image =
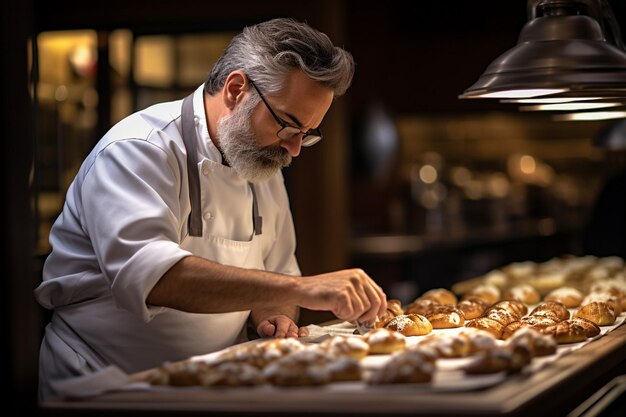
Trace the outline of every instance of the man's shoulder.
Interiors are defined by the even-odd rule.
[[[175,141],[179,141],[180,137],[180,132],[176,123],[180,116],[180,101],[155,104],[143,110],[131,114],[115,124],[106,134],[102,139],[100,146],[107,146],[114,142],[122,140],[144,140],[158,145],[167,147],[166,142]]]

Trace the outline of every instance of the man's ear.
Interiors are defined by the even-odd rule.
[[[249,87],[247,78],[244,72],[240,70],[237,70],[232,72],[227,76],[222,93],[224,105],[231,110],[233,110],[236,104],[242,101],[245,92],[247,91]]]

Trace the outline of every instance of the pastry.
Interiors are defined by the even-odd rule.
[[[504,289],[508,283],[508,276],[500,270],[496,269],[489,272],[483,276],[483,284],[493,285],[500,289]]]
[[[286,387],[299,386],[313,386],[325,384],[331,382],[331,375],[327,365],[334,361],[331,357],[318,350],[311,349],[307,349],[282,357],[271,363],[261,371],[265,380],[273,385]]]
[[[506,274],[512,281],[518,280],[522,280],[534,275],[537,269],[537,264],[532,261],[524,261],[522,262],[514,262],[507,265],[501,268],[502,272]]]
[[[385,325],[385,328],[398,332],[406,336],[420,336],[428,334],[432,332],[433,326],[427,318],[418,314],[404,314],[395,317]]]
[[[553,301],[560,302],[568,308],[575,308],[581,305],[583,298],[583,294],[578,289],[571,287],[560,287],[551,291],[544,297],[544,301]]]
[[[384,327],[390,320],[399,315],[404,314],[401,304],[400,300],[395,299],[387,300],[387,308],[385,312],[378,320],[375,325],[377,327]]]
[[[177,362],[164,364],[163,366],[145,374],[144,380],[154,385],[189,386],[244,386],[259,385],[265,381],[259,369],[252,365],[242,362],[227,362],[215,364],[211,364],[201,361],[184,360]]]
[[[535,329],[540,330],[545,327],[553,325],[561,321],[554,312],[546,311],[545,314],[538,314],[542,312],[540,312],[536,315],[531,315],[523,317],[519,320],[522,323],[523,327],[531,327]]]
[[[362,379],[363,372],[359,360],[343,357],[345,358],[338,358],[326,364],[325,367],[332,382],[347,381],[358,381]]]
[[[541,299],[539,292],[532,286],[528,284],[518,284],[518,285],[511,287],[504,291],[502,298],[506,300],[515,300],[520,301],[526,304],[534,304],[538,303]]]
[[[501,296],[501,292],[499,288],[493,285],[487,284],[483,284],[477,286],[473,288],[463,295],[463,299],[466,299],[472,296],[476,296],[482,299],[490,306],[499,301]]]
[[[469,355],[485,351],[494,348],[497,344],[496,339],[491,333],[481,330],[474,328],[466,328],[458,334],[459,337],[468,341],[469,345]]]
[[[364,339],[369,345],[369,354],[390,354],[396,352],[406,350],[406,337],[400,333],[387,328],[378,328],[369,332],[364,335]]]
[[[520,320],[512,322],[505,326],[502,333],[501,340],[507,340],[519,330],[523,328],[530,328],[541,332],[544,328],[554,325],[560,321],[554,312],[546,311],[545,314],[540,314],[536,316],[523,316]]]
[[[434,353],[436,357],[443,358],[459,358],[469,355],[471,351],[471,345],[468,339],[452,334],[434,334],[426,338],[417,345],[417,349],[429,349],[429,351]]]
[[[557,270],[555,271],[543,271],[534,276],[528,277],[526,281],[529,285],[531,285],[541,293],[539,294],[545,294],[554,289],[563,286],[567,278],[566,274],[568,273],[561,270]]]
[[[588,338],[593,337],[599,335],[601,331],[600,327],[590,320],[580,317],[573,316],[570,320],[574,323],[580,326],[584,329],[585,333]]]
[[[528,313],[528,308],[525,303],[517,300],[503,300],[494,304],[492,307],[496,307],[503,308],[508,311],[515,315],[516,317],[520,318],[524,316]]]
[[[211,371],[211,367],[207,362],[199,361],[184,360],[182,361],[164,363],[158,370],[163,374],[158,384],[164,385],[181,386],[189,386],[202,385],[202,375]],[[157,379],[153,377],[152,384],[157,384]]]
[[[582,306],[575,312],[574,316],[587,319],[599,326],[605,326],[612,325],[615,321],[616,317],[613,308],[610,304],[603,302],[592,302]]]
[[[621,298],[608,292],[592,292],[587,295],[582,301],[581,306],[587,305],[592,302],[601,302],[608,303],[613,309],[614,313],[616,317],[620,315],[622,311],[621,302]]]
[[[586,340],[587,338],[585,331],[582,326],[580,326],[569,320],[565,320],[557,323],[542,330],[542,333],[552,335],[558,344],[565,344],[582,342]]]
[[[543,334],[532,328],[527,327],[525,328],[520,328],[507,342],[508,344],[513,346],[520,345],[525,345],[531,350],[534,356],[547,356],[556,353],[557,349],[557,342],[552,336]]]
[[[221,362],[244,362],[259,368],[263,368],[270,363],[288,354],[305,349],[305,345],[296,338],[283,338],[279,339],[260,339],[256,342],[251,344],[237,345],[223,352],[218,359]]]
[[[467,320],[479,317],[485,310],[488,307],[486,302],[482,299],[478,297],[474,296],[469,296],[469,297],[461,301],[457,304],[457,308],[463,312],[466,320]]]
[[[511,323],[511,322],[519,320],[520,317],[503,308],[497,307],[491,307],[483,313],[482,317],[487,317],[494,320],[499,322],[504,327]]]
[[[530,316],[546,316],[551,317],[553,313],[559,321],[565,320],[569,319],[570,315],[569,311],[565,305],[559,302],[555,301],[544,301],[539,304],[531,311]]]
[[[436,288],[426,291],[421,297],[420,295],[419,299],[425,299],[432,300],[436,301],[441,304],[455,305],[458,301],[457,296],[451,291],[444,288]]]
[[[433,300],[423,299],[416,299],[413,303],[409,304],[405,309],[405,314],[419,314],[423,316],[427,315],[428,313],[432,311],[434,307],[441,306],[441,303]]]
[[[204,373],[201,377],[201,386],[226,386],[230,387],[249,386],[254,386],[262,384],[266,381],[262,374],[261,370],[249,364],[241,362],[227,362],[218,364],[213,367],[211,372]]]
[[[489,374],[501,372],[514,373],[519,372],[525,365],[529,364],[532,359],[532,353],[528,347],[522,346],[500,346],[481,353],[472,361],[461,369],[467,374]]]
[[[488,317],[480,317],[465,322],[465,327],[474,328],[486,331],[492,334],[495,338],[499,339],[501,338],[504,327],[501,323],[495,320]]]
[[[317,348],[322,350],[331,356],[336,357],[347,357],[359,360],[367,356],[369,352],[369,345],[363,338],[355,336],[346,336],[337,335],[328,338],[317,345]]]
[[[465,322],[465,316],[461,310],[452,305],[444,305],[435,308],[425,316],[432,325],[432,328],[437,329],[454,328],[461,327]]]
[[[503,340],[507,340],[512,337],[514,333],[515,333],[519,330],[524,327],[529,327],[531,326],[519,320],[510,323],[506,326],[504,328],[502,332],[501,339]]]
[[[423,352],[418,349],[412,349],[395,355],[382,367],[373,372],[367,382],[372,385],[381,384],[412,383],[431,382],[435,368],[434,359],[428,354]]]
[[[613,295],[618,297],[619,300],[621,300],[621,309],[626,311],[626,280],[622,279],[610,279],[596,282],[592,284],[589,290],[590,293],[594,293],[598,292],[603,293],[609,293]]]

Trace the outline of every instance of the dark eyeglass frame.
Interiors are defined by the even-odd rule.
[[[267,108],[275,120],[280,125],[280,129],[276,133],[277,137],[284,140],[289,140],[298,135],[303,135],[301,145],[303,147],[309,147],[320,141],[323,137],[321,130],[319,128],[311,129],[305,132],[293,125],[286,122],[277,116],[261,92],[252,80],[248,76],[248,82],[252,85]]]

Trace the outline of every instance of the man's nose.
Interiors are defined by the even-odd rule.
[[[288,139],[282,139],[280,142],[280,146],[287,150],[292,157],[296,157],[300,154],[303,134],[302,133],[293,136]]]

